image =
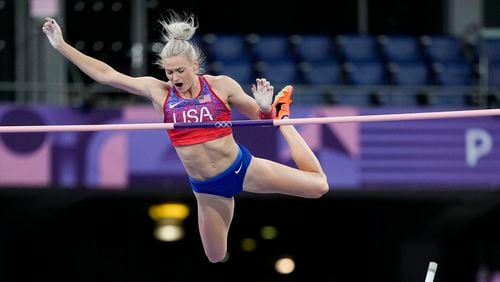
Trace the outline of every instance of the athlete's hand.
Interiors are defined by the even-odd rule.
[[[47,17],[45,22],[42,28],[43,33],[44,32],[53,48],[57,49],[64,41],[62,34],[61,28],[55,20]]]
[[[261,109],[262,112],[267,112],[265,113],[271,112],[272,108],[271,107],[274,91],[273,87],[267,80],[263,78],[264,79],[256,79],[256,83],[252,85],[252,91],[254,98]]]

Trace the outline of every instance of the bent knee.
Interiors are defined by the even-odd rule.
[[[208,254],[208,253],[206,254],[208,259],[211,263],[216,263],[220,262],[224,260],[226,256],[226,253]]]

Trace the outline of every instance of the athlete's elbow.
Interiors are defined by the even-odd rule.
[[[93,72],[92,78],[97,82],[104,85],[111,86],[119,79],[119,74],[115,69],[108,65],[104,64],[97,68],[96,69],[94,74]]]
[[[325,174],[324,173],[320,173],[316,179],[315,181],[315,185],[316,189],[314,189],[314,192],[312,196],[314,198],[319,198],[326,194],[329,190],[329,186],[327,178]]]
[[[99,83],[103,85],[110,86],[113,84],[113,76],[111,73],[104,71],[105,72],[101,72],[94,77],[94,80]]]

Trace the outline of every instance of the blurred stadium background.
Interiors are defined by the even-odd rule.
[[[197,279],[224,281],[330,281],[347,282],[370,281],[399,282],[423,281],[429,260],[439,262],[435,282],[500,282],[500,195],[500,119],[487,118],[413,122],[302,126],[298,127],[319,157],[329,176],[331,191],[322,199],[310,200],[274,195],[239,194],[229,238],[229,256],[223,264],[210,264],[203,253],[196,222],[196,205],[180,164],[164,132],[17,134],[0,134],[0,281],[60,280],[71,281],[190,281]],[[66,41],[87,54],[103,60],[119,70],[135,76],[152,75],[163,80],[165,74],[153,64],[161,46],[159,21],[168,8],[197,14],[201,26],[194,39],[207,54],[206,69],[209,74],[227,74],[238,80],[247,91],[256,77],[267,77],[277,88],[289,83],[295,86],[293,114],[298,117],[495,108],[500,104],[500,2],[496,0],[430,0],[412,1],[382,0],[282,2],[254,1],[217,2],[141,0],[0,0],[0,125],[159,122],[146,100],[95,83],[51,49],[41,29],[44,16],[55,17],[61,25]],[[291,162],[285,146],[273,128],[251,129],[235,129],[235,136],[256,154],[283,162]]]

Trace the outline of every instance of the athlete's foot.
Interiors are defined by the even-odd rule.
[[[291,97],[293,92],[293,87],[290,85],[286,85],[281,91],[276,94],[274,98],[274,102],[272,105],[272,107],[275,112],[276,119],[280,119],[289,118],[290,116],[290,105],[292,101]]]

